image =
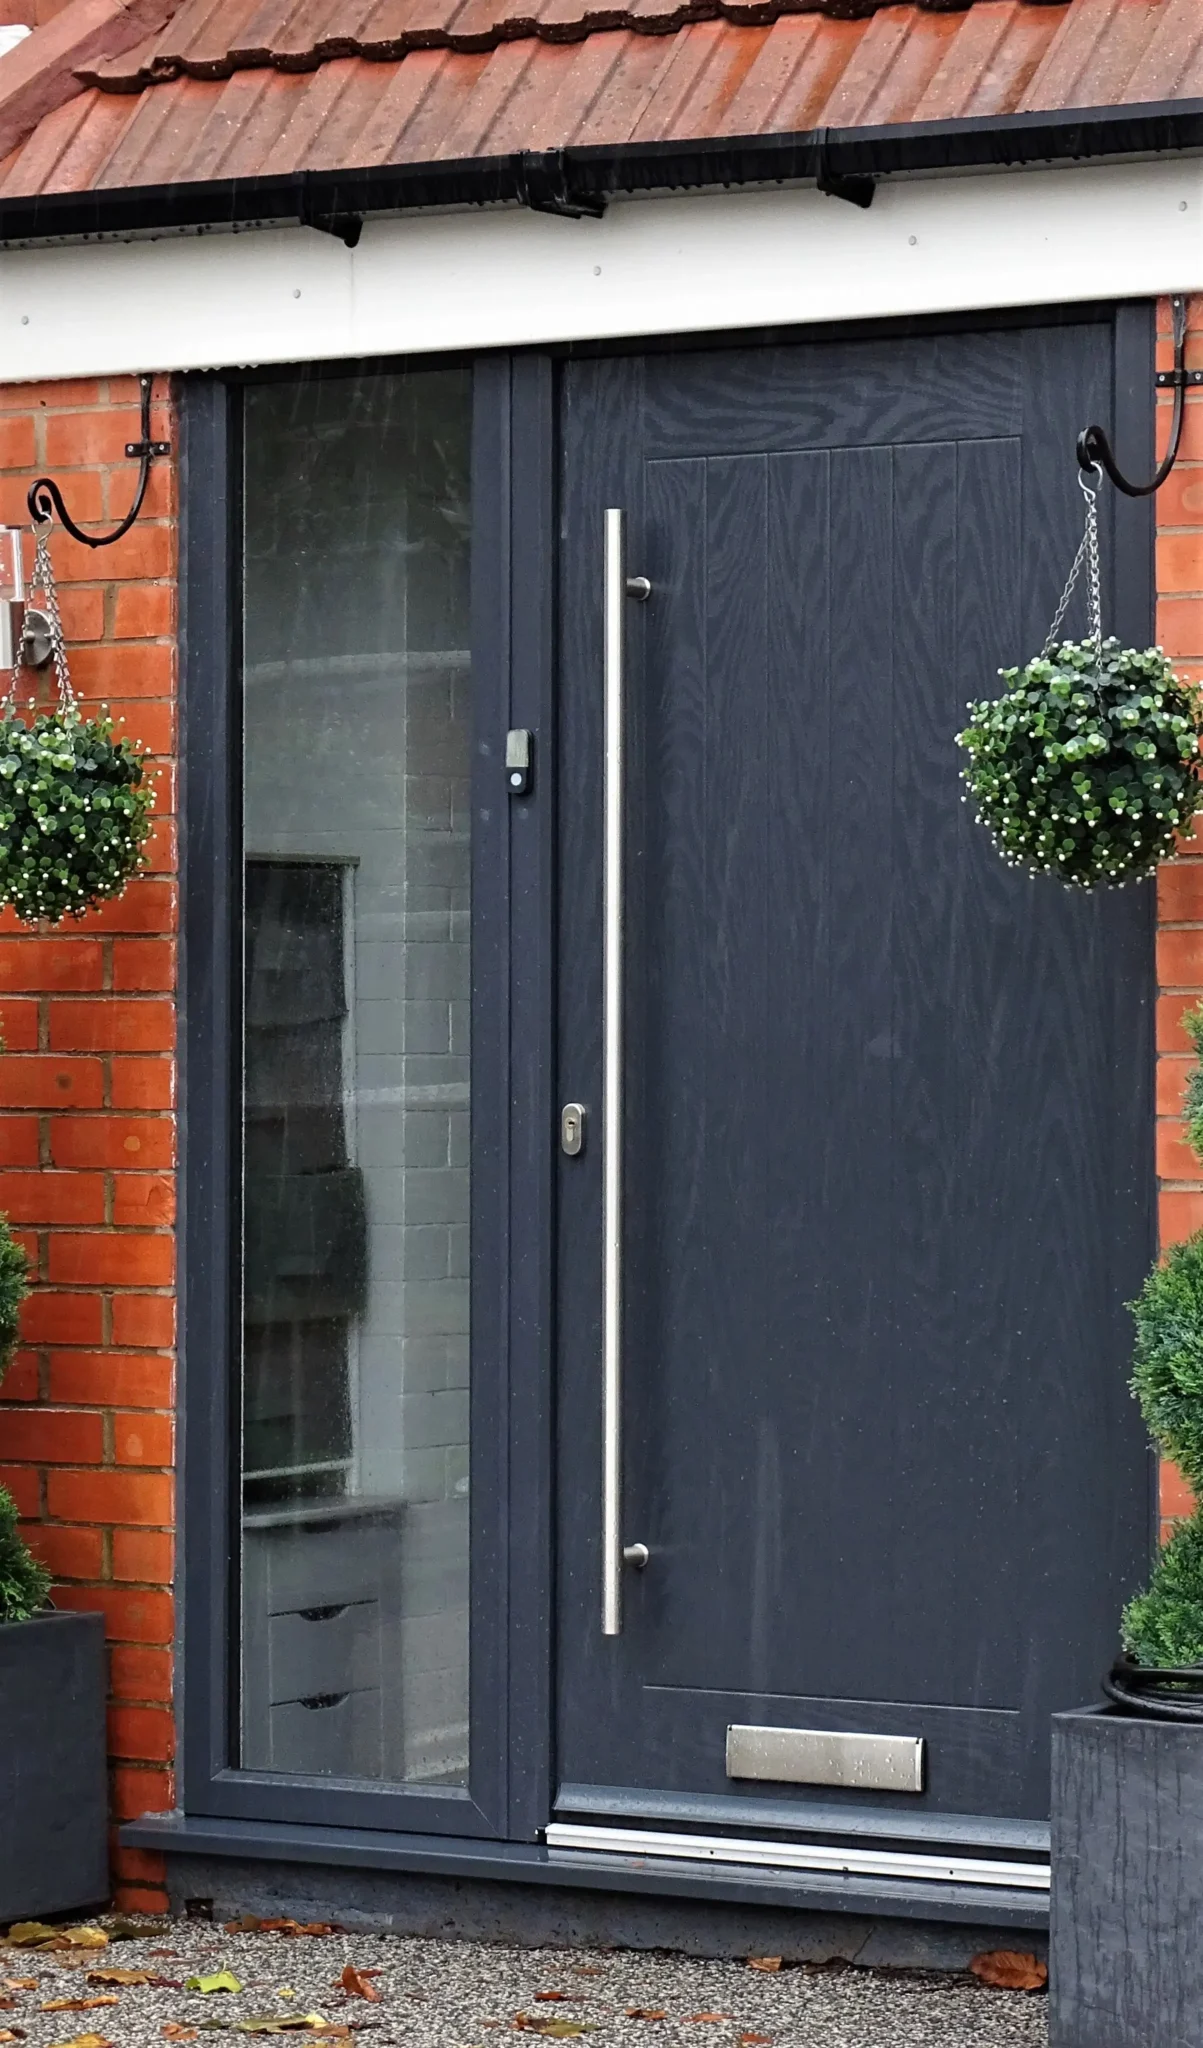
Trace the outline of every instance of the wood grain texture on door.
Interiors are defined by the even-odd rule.
[[[1096,324],[629,358],[571,366],[563,382],[561,1084],[564,1099],[598,1100],[600,531],[605,504],[627,508],[631,570],[651,577],[652,599],[628,615],[626,1539],[649,1544],[650,1566],[628,1580],[625,1634],[607,1644],[599,1630],[598,1161],[560,1164],[560,1776],[573,1782],[722,1794],[730,1720],[925,1736],[928,1784],[916,1808],[1022,1817],[1047,1813],[1048,1715],[1092,1696],[1149,1545],[1148,1459],[1127,1387],[1129,1299],[1151,1255],[1151,892],[1078,893],[1007,870],[962,800],[956,735],[968,700],[1041,644],[1082,517],[1066,424],[1110,410],[1112,329]]]

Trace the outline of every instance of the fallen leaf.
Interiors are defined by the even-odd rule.
[[[32,1976],[16,1978],[5,1978],[0,1980],[6,1989],[13,1990],[30,1990],[36,1988],[39,1978]]]
[[[286,1986],[277,1987],[276,1994],[279,1997],[290,2000],[295,1998],[297,1994],[293,1988]]]
[[[88,1949],[106,1947],[109,1941],[109,1935],[99,1926],[85,1924],[61,1930],[71,1946]]]
[[[771,2048],[771,2037],[755,2032],[743,2032],[736,2038],[740,2048]]]
[[[667,2014],[665,2010],[637,2007],[626,2009],[625,2017],[646,2021],[657,2021],[667,2019]]]
[[[161,2031],[163,2038],[175,2041],[191,2041],[198,2038],[198,2029],[176,2022],[167,2022],[162,2026]]]
[[[718,2022],[726,2020],[732,2017],[729,2013],[712,2011],[683,2016],[686,2022]]]
[[[204,1994],[220,1992],[239,1993],[243,1988],[240,1980],[230,1970],[222,1970],[204,1975],[192,1976],[186,1980],[186,1989]]]
[[[535,1997],[536,2002],[554,2002],[566,2000],[568,1994],[560,1990],[545,1990],[536,1992]]]
[[[0,2029],[0,2042],[10,2042],[23,2040],[25,2035],[23,2030],[4,2027]]]
[[[156,1985],[163,1981],[152,1973],[138,1969],[125,1969],[114,1967],[88,1969],[85,1977],[89,1983],[128,1986]]]
[[[1047,1985],[1048,1975],[1047,1965],[1032,1953],[999,1950],[980,1953],[971,1959],[969,1968],[978,1979],[992,1988],[1030,1991],[1043,1989]]]
[[[515,2029],[529,2031],[552,2037],[572,2037],[581,2036],[594,2030],[582,2022],[558,2017],[534,2016],[521,2012],[514,2015],[512,2024]]]
[[[782,1966],[783,1958],[779,1955],[776,1956],[748,1957],[748,1967],[762,1972],[778,1972]]]
[[[228,1934],[273,1932],[288,1936],[325,1937],[340,1931],[333,1923],[301,1923],[290,1917],[263,1918],[248,1914],[225,1924],[224,1931]]]
[[[122,1914],[114,1914],[105,1917],[104,1928],[110,1940],[147,1939],[162,1935],[171,1931],[172,1923],[169,1918],[161,1916],[137,1920]]]
[[[352,1962],[348,1962],[344,1968],[338,1981],[338,1985],[346,1995],[376,2002],[380,2002],[381,1994],[368,1975],[358,1969]]]
[[[46,2011],[79,2011],[116,2005],[120,2002],[118,1994],[112,1993],[86,1998],[59,1998],[42,2001],[41,2010]]]
[[[302,2015],[272,2014],[252,2016],[234,2023],[235,2030],[255,2034],[272,2034],[301,2031],[320,2032],[328,2038],[346,2040],[350,2038],[350,2029],[344,2024],[330,2021],[317,2011]]]
[[[62,1937],[59,1930],[39,1921],[17,1922],[10,1927],[7,1937],[8,1944],[15,1947],[40,1947],[49,1942],[58,1942]]]
[[[89,2032],[66,2041],[49,2044],[49,2048],[114,2048],[114,2044],[108,2038],[96,2033]]]

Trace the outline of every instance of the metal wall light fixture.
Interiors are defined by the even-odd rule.
[[[22,550],[22,529],[0,527],[0,670],[14,670],[20,663],[26,625],[25,586]]]
[[[1172,299],[1173,369],[1156,373],[1155,382],[1158,388],[1172,388],[1174,396],[1170,435],[1166,454],[1149,482],[1138,484],[1125,477],[1118,467],[1106,431],[1097,424],[1086,426],[1077,438],[1077,458],[1082,472],[1104,471],[1114,486],[1129,497],[1138,498],[1154,494],[1167,479],[1178,459],[1184,422],[1184,399],[1187,388],[1203,386],[1203,370],[1188,371],[1185,366],[1186,316],[1186,298],[1178,296]]]
[[[46,612],[28,605],[23,556],[24,529],[0,527],[0,670],[14,673],[19,666],[42,667],[50,660],[53,643],[50,617]]]
[[[170,442],[151,440],[151,407],[152,377],[144,374],[140,379],[141,401],[141,439],[126,444],[126,457],[139,460],[140,466],[134,498],[128,514],[110,532],[98,535],[88,533],[77,525],[67,511],[60,489],[52,477],[40,477],[31,484],[27,496],[27,507],[36,526],[55,517],[75,540],[93,549],[113,544],[129,531],[141,511],[147,488],[152,459],[170,453]]]

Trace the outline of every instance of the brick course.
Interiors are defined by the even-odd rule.
[[[56,1605],[104,1611],[109,1636],[114,1818],[172,1805],[173,1281],[176,906],[174,800],[175,463],[157,463],[146,508],[131,536],[105,551],[86,550],[58,531],[52,540],[75,691],[90,708],[103,701],[156,756],[156,817],[148,868],[119,901],[53,932],[33,933],[0,916],[0,1009],[7,1051],[0,1058],[0,1204],[28,1242],[37,1286],[23,1317],[23,1346],[0,1391],[0,1466],[26,1520],[26,1535],[55,1575]],[[74,516],[109,523],[125,511],[135,471],[122,452],[138,428],[136,379],[8,387],[0,392],[0,519],[25,525],[24,493],[38,468],[55,471]],[[128,1908],[160,1909],[165,1902],[160,1859],[113,1844],[117,1896]],[[156,385],[153,434],[178,442],[170,393]]]

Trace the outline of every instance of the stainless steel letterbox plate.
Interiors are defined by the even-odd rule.
[[[924,1738],[744,1725],[728,1725],[726,1741],[726,1771],[729,1778],[773,1781],[861,1790],[919,1793],[923,1790]]]

